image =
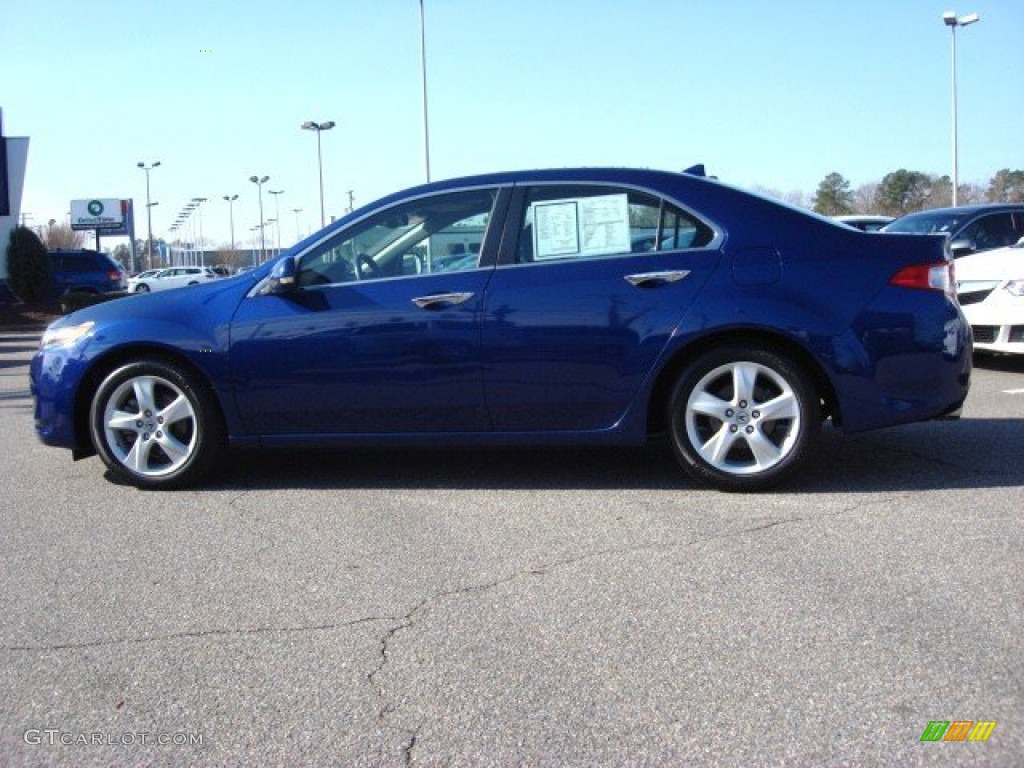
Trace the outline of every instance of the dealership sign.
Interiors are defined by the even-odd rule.
[[[126,207],[120,199],[85,199],[85,200],[71,200],[71,226],[73,230],[123,230],[126,223]]]

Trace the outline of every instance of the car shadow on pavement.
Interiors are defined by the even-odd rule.
[[[209,489],[508,489],[570,489],[705,490],[681,471],[666,443],[656,443],[646,448],[440,449],[366,449],[239,452],[232,455],[226,472],[207,483]],[[826,429],[818,449],[799,475],[776,492],[840,493],[1024,486],[1024,469],[1014,448],[1024,443],[1024,419],[966,419],[908,425],[847,437]]]

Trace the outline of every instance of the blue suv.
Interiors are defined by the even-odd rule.
[[[91,250],[53,250],[50,254],[53,276],[53,292],[57,297],[70,292],[103,293],[124,290],[127,284],[126,276],[120,265],[107,254]]]

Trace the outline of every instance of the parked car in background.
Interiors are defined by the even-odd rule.
[[[1013,246],[961,257],[956,264],[957,293],[964,314],[972,327],[975,351],[1011,354],[1024,354],[1024,240]]]
[[[52,295],[59,296],[72,292],[81,292],[97,294],[125,290],[127,283],[126,275],[119,263],[107,254],[91,250],[81,249],[79,250],[53,250],[49,252],[53,276]]]
[[[505,173],[436,182],[392,195],[349,214],[246,276],[86,309],[58,320],[47,329],[30,367],[37,433],[45,444],[70,448],[77,459],[97,452],[113,476],[147,489],[191,485],[218,465],[228,446],[638,445],[664,434],[682,468],[698,480],[731,492],[761,490],[793,477],[815,452],[824,419],[849,433],[958,414],[968,390],[972,362],[968,326],[955,299],[946,238],[865,234],[706,177],[702,173],[590,168]],[[432,267],[450,232],[471,230],[481,233],[481,249],[474,260]],[[658,231],[648,243],[640,235],[652,226]]]
[[[127,290],[134,293],[137,289],[139,284],[154,278],[162,272],[163,272],[165,268],[158,268],[156,269],[146,270],[128,278],[127,283]]]
[[[877,231],[894,220],[893,217],[888,216],[861,214],[854,214],[852,215],[842,215],[832,217],[837,221],[862,231],[873,232]]]
[[[988,204],[926,210],[905,215],[885,226],[882,231],[890,233],[945,234],[950,238],[950,245],[955,258],[974,253],[1012,245],[1024,236],[1024,204]]]
[[[197,285],[204,282],[222,277],[210,267],[172,267],[158,270],[156,274],[144,278],[140,275],[134,282],[133,292],[144,293],[166,290],[189,285]]]

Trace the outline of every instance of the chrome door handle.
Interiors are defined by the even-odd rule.
[[[684,278],[691,272],[688,270],[670,270],[626,275],[624,279],[632,285],[636,287],[660,285],[662,284],[675,282]]]
[[[429,309],[436,308],[442,305],[451,305],[460,304],[472,298],[474,294],[471,292],[454,292],[452,293],[441,293],[410,299],[416,306],[422,309]]]

